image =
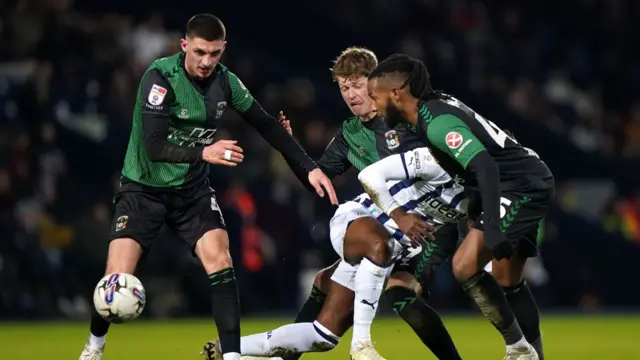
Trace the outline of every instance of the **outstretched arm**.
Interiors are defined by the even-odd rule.
[[[323,187],[328,192],[330,199],[333,203],[337,204],[337,198],[335,192],[331,183],[328,179],[320,170],[317,165],[307,154],[293,137],[284,129],[276,118],[268,114],[257,101],[253,98],[248,90],[235,74],[228,72],[229,83],[231,92],[232,107],[252,126],[259,132],[268,143],[283,155],[294,172],[303,184],[309,183],[322,198],[324,195]],[[301,174],[307,174],[307,179],[301,178]]]

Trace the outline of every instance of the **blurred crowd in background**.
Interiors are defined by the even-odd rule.
[[[188,0],[180,10],[148,0],[129,5],[125,1],[11,0],[0,2],[0,267],[0,317],[84,317],[89,312],[91,291],[104,270],[113,194],[129,134],[133,106],[141,74],[154,59],[177,52],[185,21],[196,12],[213,12],[227,24],[229,45],[223,59],[272,115],[284,109],[298,139],[315,159],[322,153],[340,122],[350,116],[327,69],[343,47],[365,44],[382,57],[399,51],[424,59],[433,76],[433,85],[457,96],[539,152],[557,176],[557,201],[541,233],[542,259],[535,259],[528,274],[543,307],[597,309],[603,306],[640,306],[638,302],[607,290],[635,278],[640,247],[640,78],[640,50],[628,36],[639,29],[640,5],[621,0],[568,0],[562,5],[462,0],[371,0],[309,1],[306,8],[289,7],[291,1],[268,5],[251,1],[240,4],[190,5]],[[213,169],[212,176],[229,228],[235,265],[238,270],[244,313],[291,311],[305,295],[310,275],[336,258],[328,241],[327,225],[334,208],[305,191],[279,155],[235,115],[225,119],[218,138],[235,138],[246,151],[245,163],[236,169]],[[210,311],[204,274],[189,249],[166,232],[139,272],[150,296],[149,313],[157,317],[189,315]],[[437,306],[457,309],[469,307],[445,267],[432,293]],[[342,201],[362,192],[351,171],[334,182]],[[281,15],[282,22],[260,16],[265,10]]]

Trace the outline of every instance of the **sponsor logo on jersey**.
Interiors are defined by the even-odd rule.
[[[396,131],[394,130],[389,130],[384,135],[386,140],[388,149],[393,149],[397,148],[400,144],[399,137]]]
[[[162,104],[167,93],[167,89],[156,84],[153,84],[148,96],[148,103],[152,105],[157,106]]]
[[[454,155],[457,158],[461,155],[464,150],[473,140],[474,139],[469,139],[464,142],[464,143],[457,151]]]
[[[216,114],[215,118],[218,119],[223,115],[225,111],[227,106],[227,102],[225,101],[220,101],[222,102],[218,102],[216,109]]]
[[[117,218],[116,221],[115,229],[116,231],[120,231],[126,228],[128,220],[128,216],[124,215]]]
[[[461,134],[457,132],[453,131],[449,132],[446,136],[446,143],[448,147],[452,149],[456,149],[461,146],[463,142],[463,138]]]
[[[415,158],[416,163],[415,166],[417,170],[421,169],[421,164],[419,151],[415,150],[412,159]]]

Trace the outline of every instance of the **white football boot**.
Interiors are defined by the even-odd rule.
[[[79,358],[79,360],[102,360],[104,354],[104,350],[105,346],[104,345],[100,347],[92,347],[87,343],[84,347],[84,348]]]
[[[351,360],[385,360],[377,351],[374,346],[372,342],[366,341],[368,342],[361,342],[357,343],[355,347],[350,350],[350,356]]]
[[[503,360],[539,360],[539,356],[531,344],[527,344],[527,348],[511,348],[507,350],[507,355]]]

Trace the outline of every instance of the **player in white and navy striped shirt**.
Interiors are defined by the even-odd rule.
[[[368,343],[368,346],[352,346],[351,356],[355,360],[383,360],[372,345],[370,329],[385,280],[393,273],[387,284],[386,297],[392,291],[395,295],[390,299],[395,311],[402,312],[409,303],[420,300],[419,295],[428,288],[441,264],[455,252],[458,238],[457,221],[465,217],[467,201],[462,187],[454,182],[435,162],[425,147],[402,154],[392,155],[366,168],[358,176],[368,192],[341,205],[330,222],[331,243],[342,259],[332,275],[330,289],[322,309],[315,322],[289,324],[269,332],[247,336],[241,338],[241,353],[244,359],[261,356],[278,358],[293,353],[327,351],[334,348],[345,331],[353,308],[354,343]],[[413,232],[411,239],[399,231],[398,227],[388,214],[398,206],[428,224]],[[452,349],[444,349],[441,354],[433,353],[440,359],[460,359],[448,333],[444,332],[449,339],[434,339],[434,341],[451,343]],[[428,331],[431,326],[443,325],[440,319],[434,311],[434,317],[426,320],[427,324],[413,323],[405,318],[416,331]],[[437,229],[434,241],[422,242],[423,231],[432,227]],[[357,337],[355,333],[364,334],[365,338]]]

